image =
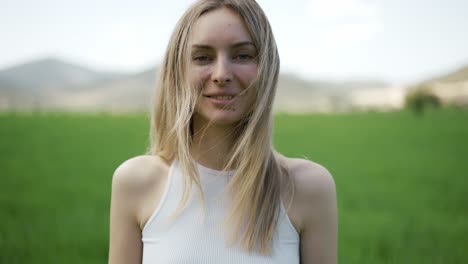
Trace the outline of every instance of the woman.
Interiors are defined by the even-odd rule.
[[[279,69],[279,58],[274,38],[268,20],[256,2],[252,0],[202,0],[193,4],[181,18],[171,38],[162,67],[151,125],[151,144],[148,154],[127,160],[114,173],[112,186],[109,263],[332,263],[336,263],[337,239],[337,213],[335,188],[333,178],[324,167],[307,160],[287,158],[274,151],[271,144],[272,120],[272,109]]]

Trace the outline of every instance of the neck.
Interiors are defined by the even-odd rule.
[[[191,150],[194,159],[203,166],[217,170],[223,170],[230,158],[228,154],[231,151],[235,141],[235,130],[234,126],[226,125],[218,125],[213,123],[206,127],[206,122],[198,122],[194,118],[193,129],[193,140]],[[227,168],[230,170],[233,168]]]

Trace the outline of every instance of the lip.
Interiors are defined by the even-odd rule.
[[[238,96],[234,95],[222,94],[216,95],[212,94],[214,95],[204,95],[205,99],[206,98],[213,103],[217,105],[224,105],[231,104],[236,100]],[[213,98],[216,96],[234,96],[230,99],[219,99]]]

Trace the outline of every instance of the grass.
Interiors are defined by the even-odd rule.
[[[334,176],[337,188],[339,209],[339,263],[464,263],[467,258],[468,232],[468,193],[466,188],[468,165],[468,112],[451,109],[429,111],[419,118],[408,112],[294,115],[278,114],[275,119],[274,142],[277,149],[288,156],[306,157],[327,167]],[[147,147],[148,117],[142,114],[114,116],[106,114],[38,113],[1,113],[0,118],[0,263],[103,263],[107,262],[109,205],[112,172],[125,160],[143,153]]]

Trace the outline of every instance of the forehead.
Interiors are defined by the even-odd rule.
[[[195,23],[192,31],[191,38],[192,44],[216,45],[220,45],[237,42],[251,42],[252,40],[243,20],[239,14],[229,8],[222,8],[210,11],[202,15]]]

